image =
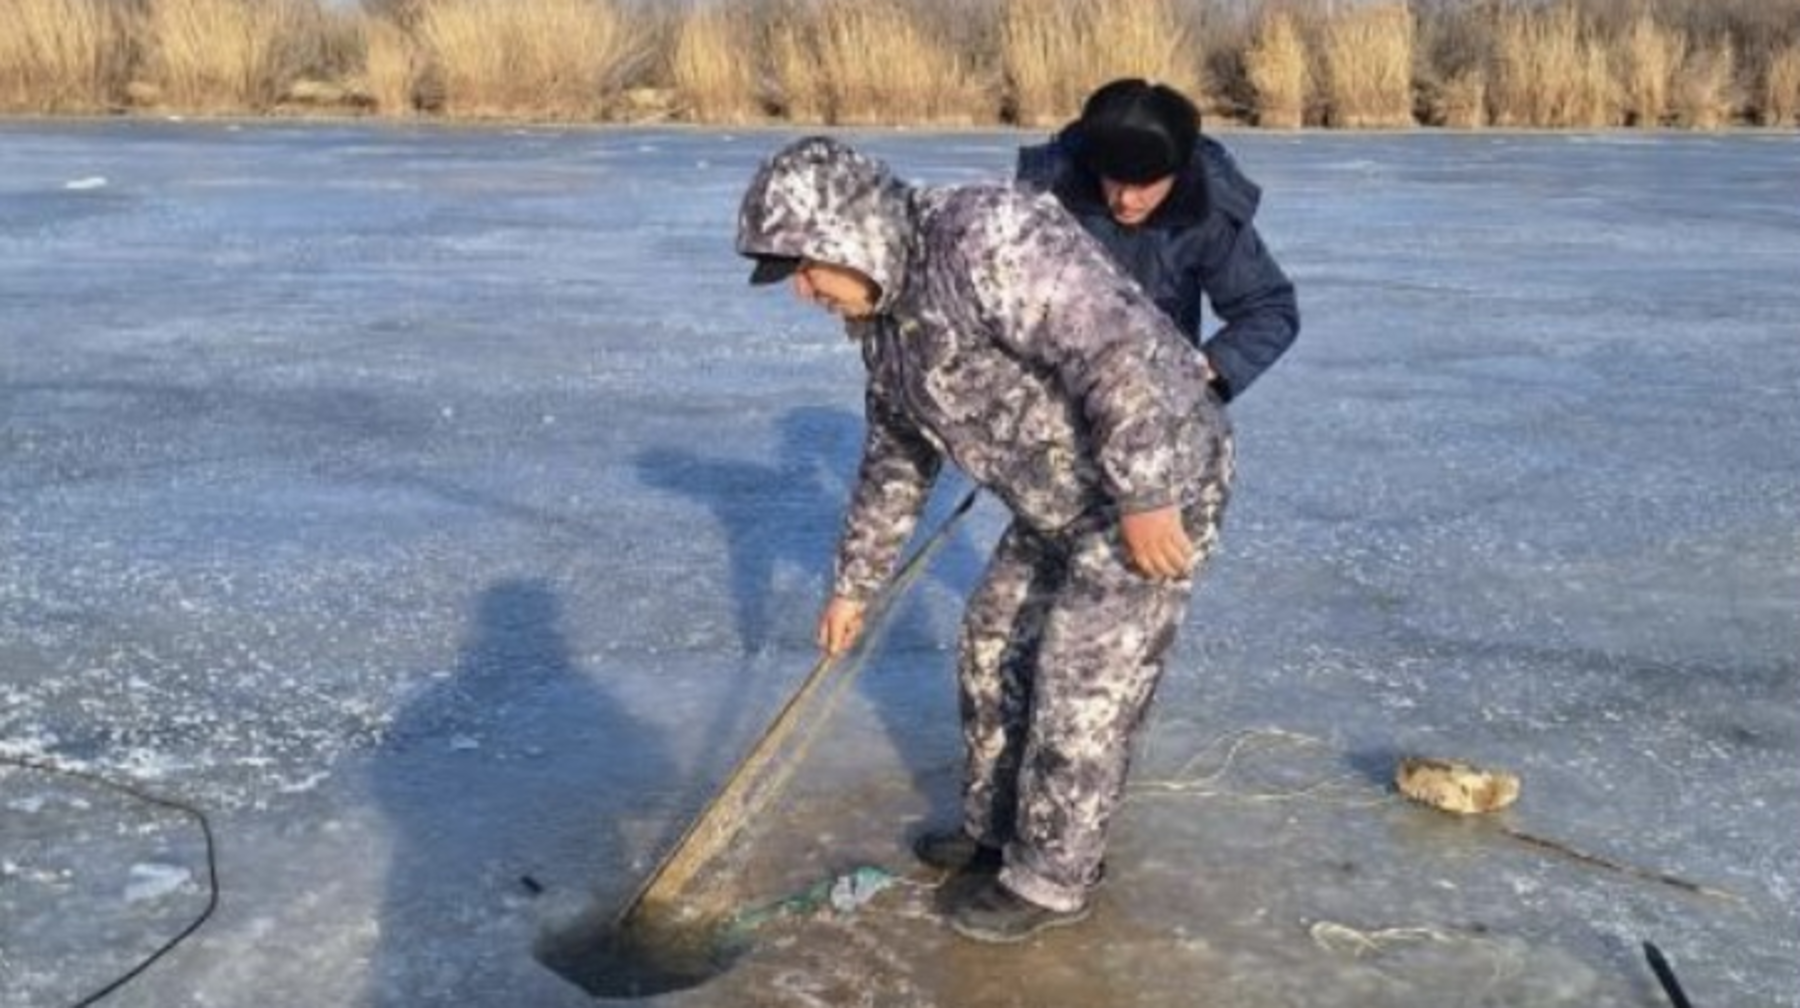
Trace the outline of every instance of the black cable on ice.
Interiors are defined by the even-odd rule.
[[[129,970],[73,1004],[71,1008],[88,1008],[135,979],[157,961],[198,930],[213,914],[219,902],[219,891],[215,841],[208,817],[198,808],[180,800],[156,795],[130,784],[111,780],[94,773],[27,757],[0,755],[0,763],[38,772],[58,774],[78,779],[150,804],[176,811],[196,821],[204,838],[207,869],[208,895],[205,907],[188,925]]]

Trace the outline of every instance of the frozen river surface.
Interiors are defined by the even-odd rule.
[[[750,289],[730,248],[735,202],[755,163],[787,135],[696,131],[443,131],[322,125],[0,124],[0,1006],[61,1008],[105,987],[179,932],[208,902],[207,845],[193,816],[108,783],[199,809],[216,837],[219,909],[198,931],[105,1000],[121,1006],[566,1006],[589,999],[541,959],[582,918],[620,906],[814,661],[808,641],[859,436],[859,359],[830,322],[776,292]],[[697,1006],[1654,1006],[1666,1003],[1639,949],[1655,941],[1697,1005],[1800,1005],[1800,137],[1790,135],[1256,135],[1225,138],[1267,193],[1261,228],[1299,284],[1306,323],[1298,348],[1235,406],[1242,475],[1223,550],[1197,595],[1109,854],[1110,878],[1091,921],[1013,949],[970,946],[941,926],[917,886],[891,887],[852,913],[778,919],[726,975],[657,1002]],[[718,886],[746,906],[782,897],[862,863],[906,869],[905,836],[953,808],[958,756],[949,665],[958,608],[1002,519],[984,502],[910,592],[776,808],[742,837]],[[1396,799],[1388,781],[1404,753],[1459,757],[1521,773],[1521,801],[1496,817],[1458,819]],[[1001,176],[1022,134],[865,135],[905,176],[941,182]]]

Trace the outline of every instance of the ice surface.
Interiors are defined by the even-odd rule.
[[[812,664],[810,633],[860,436],[858,355],[827,320],[776,291],[749,289],[730,245],[736,200],[756,161],[790,134],[704,130],[451,129],[287,124],[35,122],[0,125],[0,910],[0,1005],[65,1006],[122,974],[196,916],[207,898],[206,848],[193,819],[63,770],[97,774],[202,808],[218,838],[221,908],[197,934],[108,1000],[117,1005],[557,1006],[589,1003],[533,951],[624,901]],[[853,914],[780,922],[723,978],[658,1000],[681,1005],[1638,1005],[1662,1003],[1639,946],[1654,939],[1699,1004],[1800,1005],[1800,709],[1800,267],[1800,139],[1788,133],[1534,135],[1229,135],[1226,140],[1267,193],[1259,224],[1300,286],[1306,323],[1298,348],[1235,406],[1242,472],[1223,551],[1198,594],[1142,753],[1094,919],[1017,949],[973,947],[944,929],[916,885],[879,892]],[[738,842],[725,887],[750,906],[868,863],[906,870],[905,833],[953,810],[958,752],[949,673],[958,607],[1003,519],[984,502],[894,614],[877,652],[791,782],[787,802]],[[1398,754],[1460,757],[1520,772],[1524,795],[1501,819],[1455,819],[1397,801],[1386,785]],[[1023,133],[886,134],[857,137],[908,175],[941,182],[1003,176]],[[1530,847],[1499,826],[1736,894],[1723,900]]]

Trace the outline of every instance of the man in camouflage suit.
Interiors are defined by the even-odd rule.
[[[819,620],[819,643],[829,654],[848,650],[860,633],[865,606],[890,577],[945,457],[1006,504],[1014,516],[968,606],[959,642],[958,677],[967,761],[962,828],[921,838],[915,847],[928,863],[982,873],[982,884],[949,911],[957,932],[983,941],[1014,941],[1085,917],[1100,876],[1107,825],[1122,796],[1134,732],[1142,722],[1201,565],[1214,548],[1233,467],[1230,435],[1206,359],[1053,199],[1000,186],[913,187],[839,141],[817,137],[791,143],[762,165],[742,200],[736,249],[757,260],[752,283],[791,279],[796,293],[845,318],[867,364],[865,449],[837,554],[833,594]]]

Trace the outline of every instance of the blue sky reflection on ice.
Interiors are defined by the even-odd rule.
[[[225,904],[206,930],[115,998],[118,1004],[586,1004],[530,958],[532,941],[589,908],[621,900],[813,661],[808,640],[859,437],[859,359],[829,320],[776,292],[748,290],[729,246],[735,201],[755,162],[791,133],[89,122],[0,124],[0,752],[52,757],[179,794],[208,808],[220,833]],[[1006,954],[968,949],[904,900],[794,929],[716,984],[664,999],[669,1004],[831,1003],[865,988],[901,1005],[1181,1003],[1198,983],[1241,1005],[1647,1004],[1659,997],[1636,949],[1648,937],[1667,951],[1697,1003],[1799,1004],[1796,655],[1800,648],[1800,429],[1799,138],[1782,134],[1230,134],[1226,139],[1267,193],[1261,226],[1300,285],[1306,326],[1297,349],[1237,406],[1242,473],[1224,550],[1198,596],[1138,770],[1151,783],[1217,772],[1199,792],[1134,798],[1118,828],[1104,911],[1080,931]],[[775,894],[862,860],[904,865],[903,831],[954,804],[956,749],[949,671],[958,605],[1003,518],[982,507],[907,600],[777,816],[741,846],[745,888]],[[199,905],[196,842],[186,822],[38,772],[0,770],[0,985],[10,1006],[62,1005],[121,971]],[[1394,755],[1415,750],[1509,766],[1526,780],[1508,825],[1746,896],[1737,908],[1545,855],[1467,823],[1379,799]],[[1022,134],[856,134],[908,176],[956,182],[1003,175]],[[1347,952],[1327,924],[1391,940]]]

